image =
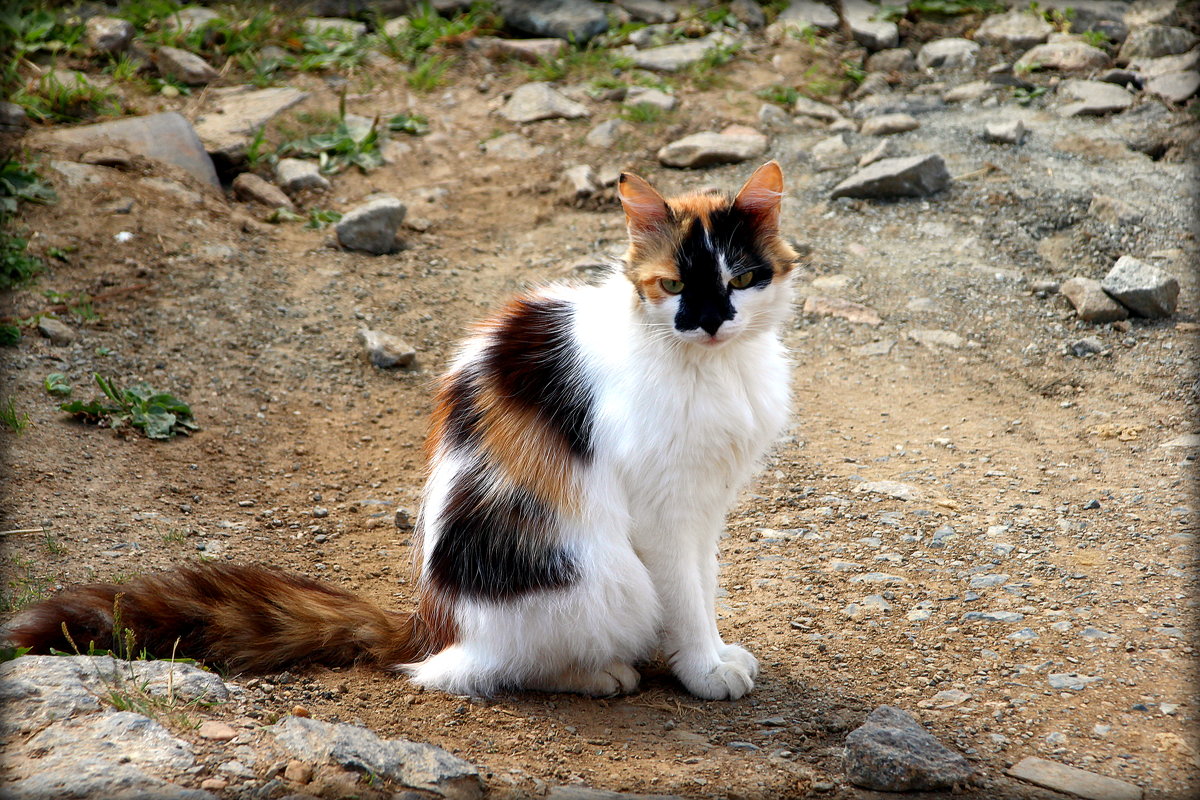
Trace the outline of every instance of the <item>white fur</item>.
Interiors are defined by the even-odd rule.
[[[638,299],[626,278],[617,274],[597,287],[554,287],[546,292],[569,301],[575,309],[572,333],[582,355],[584,378],[593,394],[593,459],[581,471],[581,513],[562,522],[557,537],[581,570],[568,588],[533,592],[511,602],[458,601],[453,608],[459,640],[421,663],[404,666],[416,683],[458,694],[483,694],[505,687],[606,694],[633,690],[638,677],[631,665],[662,648],[677,676],[692,693],[710,699],[739,698],[753,687],[758,662],[744,648],[723,642],[716,625],[717,546],[727,511],[761,456],[785,424],[789,403],[789,367],[777,331],[790,312],[791,287],[787,276],[764,286],[733,293],[736,313],[713,337],[674,329],[675,298],[656,305]],[[454,477],[460,470],[478,468],[445,451],[435,458],[422,513],[427,558],[437,540],[439,515]],[[478,353],[478,340],[463,353]]]

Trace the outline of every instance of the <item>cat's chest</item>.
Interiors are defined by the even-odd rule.
[[[787,369],[781,355],[769,352],[757,354],[755,361],[738,364],[719,363],[706,367],[685,366],[640,373],[610,383],[601,394],[600,413],[617,457],[646,469],[737,471],[744,468],[774,436],[786,418],[788,404]]]

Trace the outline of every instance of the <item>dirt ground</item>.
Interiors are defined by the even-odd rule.
[[[756,652],[764,668],[754,693],[735,703],[698,702],[653,664],[638,694],[608,701],[521,693],[474,700],[418,691],[397,677],[366,669],[308,669],[252,681],[255,715],[268,721],[301,704],[317,718],[363,723],[382,735],[434,742],[482,766],[494,797],[524,797],[560,783],[700,798],[877,797],[845,783],[839,761],[845,734],[879,703],[902,706],[976,763],[982,779],[960,797],[1057,797],[1003,775],[1019,758],[1035,754],[1143,785],[1148,797],[1183,798],[1198,788],[1195,675],[1194,451],[1161,445],[1196,428],[1195,334],[1198,324],[1195,227],[1185,166],[1132,151],[1095,155],[1103,124],[1079,121],[1076,135],[1060,128],[1023,153],[983,154],[954,119],[944,140],[913,135],[914,149],[962,141],[946,158],[957,181],[951,190],[927,201],[829,203],[828,189],[847,172],[817,172],[804,154],[820,132],[777,134],[771,147],[790,180],[784,225],[807,252],[797,296],[835,295],[871,306],[884,318],[879,327],[801,313],[785,336],[794,357],[795,420],[728,518],[718,608],[723,636]],[[0,528],[49,530],[2,538],[8,606],[64,585],[133,575],[202,559],[269,563],[337,583],[397,609],[411,604],[411,530],[396,527],[396,511],[416,512],[431,384],[466,326],[520,286],[572,276],[572,264],[621,247],[624,226],[616,204],[577,208],[564,201],[560,170],[575,163],[633,168],[670,191],[706,185],[736,188],[753,164],[683,172],[658,167],[653,152],[676,135],[757,118],[754,90],[774,81],[770,50],[744,55],[718,87],[684,94],[684,110],[666,122],[638,128],[610,152],[583,147],[585,132],[614,111],[597,102],[592,120],[540,122],[522,131],[546,152],[532,162],[495,159],[478,148],[491,133],[516,128],[489,113],[501,91],[519,84],[520,73],[486,78],[480,70],[429,96],[413,95],[382,73],[347,105],[357,114],[420,109],[434,128],[396,162],[366,175],[344,172],[316,206],[346,210],[375,190],[400,196],[424,231],[405,229],[403,252],[379,257],[337,250],[331,232],[262,223],[263,213],[149,164],[73,187],[52,170],[60,202],[23,212],[36,251],[65,250],[35,286],[6,298],[3,312],[27,316],[49,303],[40,293],[144,287],[96,304],[97,319],[68,318],[81,337],[64,348],[32,335],[0,353],[7,395],[32,417],[24,434],[0,433],[6,451]],[[1078,323],[1062,298],[1031,293],[1031,280],[1103,275],[1115,254],[1153,251],[1184,283],[1179,313],[1164,322],[1133,321],[1127,330]],[[95,370],[127,383],[141,378],[192,403],[201,431],[166,444],[73,423],[41,388],[45,374],[63,371],[85,399]],[[1142,227],[1108,239],[1085,215],[1093,184],[1048,186],[1055,170],[1124,179],[1123,198],[1148,210]],[[365,325],[398,334],[418,348],[418,367],[391,373],[368,365],[354,336]],[[950,329],[966,340],[960,349],[922,345],[906,335],[917,329]],[[336,93],[317,77],[296,79],[314,94],[303,108],[336,109]],[[910,501],[855,489],[884,479],[918,487]],[[1080,337],[1098,336],[1107,352],[1081,359],[1063,352]],[[1051,688],[1049,674],[1099,677],[1084,689]],[[971,612],[1016,611],[1017,623],[963,618]],[[175,180],[173,195],[143,181],[148,175]],[[124,197],[135,201],[130,215],[104,211]],[[971,587],[981,575],[1005,575],[996,585]],[[203,107],[202,96],[180,100],[186,112]]]

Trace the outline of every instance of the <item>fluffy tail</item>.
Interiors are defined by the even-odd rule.
[[[146,651],[158,657],[190,657],[237,672],[272,672],[305,662],[339,666],[362,660],[383,666],[420,661],[439,647],[431,639],[429,628],[418,615],[390,612],[338,588],[293,574],[257,566],[205,565],[136,578],[123,585],[95,584],[68,589],[21,612],[0,630],[0,640],[35,653],[86,651],[92,645],[117,652],[125,647],[126,631],[132,631],[134,652]]]

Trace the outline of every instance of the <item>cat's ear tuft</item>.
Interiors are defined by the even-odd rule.
[[[776,231],[778,227],[780,205],[783,195],[783,175],[778,163],[773,160],[758,168],[745,183],[734,200],[734,206],[751,216],[755,221],[760,230]]]
[[[664,198],[646,181],[640,177],[631,173],[622,173],[618,185],[618,194],[626,215],[628,228],[632,236],[651,234],[661,231],[670,219],[670,212]]]

